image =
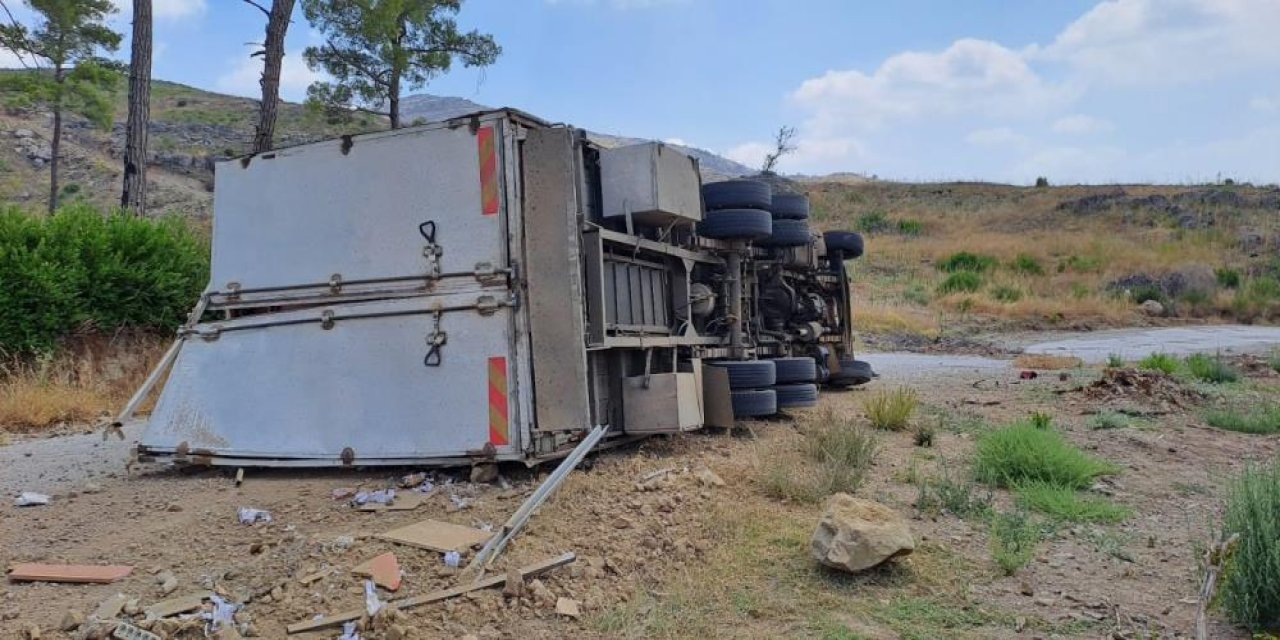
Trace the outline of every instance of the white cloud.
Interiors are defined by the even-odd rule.
[[[248,57],[260,47],[250,46],[244,50],[243,55],[231,61],[231,69],[218,78],[215,85],[219,91],[247,97],[260,97],[261,93],[259,81],[261,76],[263,61],[262,57]],[[301,51],[286,52],[282,62],[280,85],[280,96],[286,100],[299,101],[305,98],[306,88],[314,82],[325,79],[325,75],[310,70],[303,59]]]
[[[159,20],[178,20],[201,16],[207,11],[206,0],[152,0],[152,10],[153,18]],[[132,12],[132,0],[112,0],[119,11],[117,18],[123,17],[126,22],[131,20]]]
[[[688,142],[681,138],[677,137],[670,138],[666,138],[661,142],[668,144],[683,146],[690,146]]]
[[[1249,102],[1249,106],[1252,110],[1268,113],[1280,111],[1280,98],[1260,97],[1253,98]]]
[[[1084,78],[1125,85],[1179,84],[1280,65],[1280,47],[1275,46],[1275,35],[1280,29],[1280,3],[1275,0],[1108,0],[1100,3],[1068,26],[1047,47],[1030,47],[1028,56],[1035,59],[1065,62]]]
[[[774,146],[767,143],[755,141],[751,141],[737,145],[725,151],[723,155],[731,160],[753,168],[762,166],[764,158],[766,155],[774,150]]]
[[[966,135],[965,141],[972,145],[983,147],[998,148],[1020,147],[1030,143],[1029,138],[1007,127],[992,128],[975,130]]]
[[[813,112],[808,126],[822,133],[845,131],[852,127],[873,129],[894,120],[976,113],[991,115],[1010,115],[1039,111],[1058,103],[1065,97],[1062,90],[1043,81],[1031,68],[1021,54],[994,42],[972,39],[958,40],[942,52],[903,52],[888,58],[871,75],[858,70],[830,71],[821,76],[804,81],[791,97],[796,104]]]
[[[1055,133],[1074,135],[1085,135],[1106,132],[1115,128],[1109,121],[1082,114],[1074,114],[1059,118],[1050,126]]]

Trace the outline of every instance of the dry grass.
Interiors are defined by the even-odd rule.
[[[920,404],[918,393],[913,389],[905,387],[900,388],[874,391],[863,400],[863,409],[871,425],[877,429],[895,431],[901,431],[908,427],[912,416]]]
[[[90,423],[121,408],[167,348],[167,340],[146,336],[119,336],[114,338],[89,339],[69,346],[58,355],[28,360],[12,359],[0,365],[0,431],[27,431],[44,429],[63,424]]]
[[[807,415],[797,426],[799,437],[771,439],[760,444],[756,459],[757,481],[766,495],[788,502],[816,503],[836,492],[852,493],[860,487],[876,455],[877,443],[873,435],[849,416],[839,415],[829,407],[819,412]]]

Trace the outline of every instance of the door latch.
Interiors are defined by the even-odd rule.
[[[422,251],[427,263],[427,277],[431,279],[438,279],[441,275],[441,257],[443,253],[443,247],[436,243],[437,226],[434,220],[428,220],[419,225],[419,232],[426,241]]]
[[[441,322],[443,311],[438,309],[433,312],[433,330],[427,335],[426,340],[428,350],[424,359],[424,366],[431,367],[437,367],[441,365],[442,361],[442,348],[447,342],[447,333],[441,330]]]

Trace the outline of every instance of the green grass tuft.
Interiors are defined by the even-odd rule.
[[[1203,381],[1213,383],[1226,383],[1235,382],[1240,379],[1240,373],[1224,362],[1221,357],[1210,356],[1206,354],[1195,354],[1187,357],[1184,361],[1185,366],[1192,376]]]
[[[1089,487],[1097,476],[1115,473],[1119,470],[1113,465],[1088,455],[1068,442],[1056,431],[1041,429],[1029,424],[1022,423],[985,433],[977,441],[975,474],[979,480],[996,486],[1011,487],[1030,481],[1041,481],[1068,488],[1081,489]]]
[[[1112,353],[1108,354],[1107,367],[1112,369],[1124,367],[1125,365],[1125,360],[1120,354]]]
[[[1008,303],[1016,302],[1022,299],[1023,295],[1022,291],[1014,287],[1006,286],[1001,285],[993,288],[991,291],[992,298],[998,301]]]
[[[1010,269],[1020,274],[1038,276],[1044,274],[1044,269],[1040,261],[1030,254],[1022,253],[1016,256],[1009,266]]]
[[[957,271],[949,275],[938,285],[937,290],[939,294],[946,294],[960,292],[965,292],[970,293],[977,292],[983,286],[983,281],[981,277],[978,273],[970,271]]]
[[[1206,423],[1213,427],[1226,430],[1250,434],[1271,434],[1280,432],[1280,406],[1266,406],[1251,409],[1247,412],[1242,412],[1231,409],[1218,409],[1209,411],[1205,416]]]
[[[1158,371],[1168,374],[1174,374],[1180,367],[1180,363],[1176,357],[1172,355],[1164,353],[1153,353],[1139,361],[1138,366],[1141,369]]]
[[[1033,481],[1018,485],[1014,489],[1018,504],[1024,508],[1042,513],[1056,520],[1075,522],[1112,523],[1123,521],[1131,515],[1131,510],[1101,497],[1084,495],[1072,489],[1041,481]]]
[[[873,427],[883,430],[900,431],[905,429],[909,425],[911,417],[919,405],[919,397],[915,390],[903,386],[897,389],[876,391],[863,400],[863,407],[868,419]]]
[[[988,271],[998,265],[998,260],[992,256],[977,254],[966,251],[962,251],[953,254],[938,262],[937,267],[941,271],[952,273],[967,271],[977,273]]]
[[[1275,627],[1280,621],[1280,459],[1264,465],[1248,467],[1227,487],[1224,532],[1239,536],[1234,553],[1230,558],[1221,578],[1220,603],[1232,620],[1253,629]]]
[[[997,512],[992,513],[990,524],[990,541],[993,558],[1004,574],[1010,577],[1031,560],[1040,537],[1040,530],[1027,514],[1021,511],[1009,512]]]
[[[1089,428],[1096,430],[1119,429],[1128,427],[1132,425],[1132,419],[1128,416],[1122,413],[1108,410],[1104,410],[1095,415],[1089,422]]]

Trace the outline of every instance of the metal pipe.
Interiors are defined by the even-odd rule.
[[[476,555],[468,565],[466,571],[477,571],[475,578],[481,578],[486,565],[499,555],[512,538],[521,530],[533,513],[537,509],[555,492],[572,471],[603,437],[609,429],[609,425],[597,425],[561,463],[556,469],[520,507],[503,526],[498,535],[494,536]]]
[[[726,267],[729,286],[729,334],[731,348],[735,357],[740,357],[742,348],[742,298],[743,294],[742,283],[742,269],[741,252],[744,246],[739,242],[735,242],[726,257]]]
[[[174,341],[160,361],[153,369],[143,383],[135,392],[113,422],[109,425],[110,429],[116,430],[117,434],[123,439],[123,433],[119,431],[124,422],[132,418],[138,407],[147,396],[163,374],[171,366],[177,355],[184,338],[179,338]]]

